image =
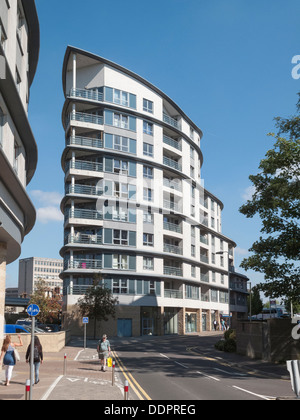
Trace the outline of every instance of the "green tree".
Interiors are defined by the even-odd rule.
[[[264,273],[265,279],[264,283],[259,284],[259,288],[269,297],[274,298],[280,297],[297,302],[300,297],[300,273],[299,260],[300,230],[299,226],[300,204],[300,98],[297,105],[297,115],[288,119],[276,118],[276,125],[279,130],[277,135],[269,134],[277,140],[272,149],[267,152],[265,158],[259,164],[260,173],[249,177],[255,188],[254,197],[240,208],[240,212],[250,219],[258,214],[262,222],[261,237],[252,246],[249,251],[254,254],[242,261],[241,266],[247,270],[251,269],[255,271]],[[284,133],[286,137],[281,137]]]
[[[46,322],[54,323],[58,322],[62,308],[61,296],[53,291],[50,292],[50,290],[45,281],[40,278],[36,284],[34,293],[30,296],[30,304],[35,304],[39,306],[40,310],[37,320],[42,323],[48,323]]]
[[[263,308],[263,303],[260,297],[259,289],[257,287],[253,287],[251,293],[251,311],[252,315],[255,315],[260,314]],[[249,295],[247,300],[248,304],[248,311],[250,314],[250,297]]]
[[[110,315],[115,319],[116,307],[117,302],[118,304],[118,299],[113,297],[111,290],[106,288],[102,284],[102,277],[99,275],[95,276],[92,287],[88,289],[88,290],[84,297],[80,298],[77,303],[80,312],[83,317],[88,317],[94,321],[94,340],[96,337],[96,321],[108,321]]]

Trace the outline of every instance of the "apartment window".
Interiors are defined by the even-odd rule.
[[[215,253],[211,253],[211,263],[214,264],[215,264]]]
[[[143,111],[151,113],[153,113],[153,102],[144,98],[143,101]]]
[[[143,167],[143,176],[144,178],[153,179],[153,168],[145,165]]]
[[[128,245],[128,231],[122,230],[113,230],[113,244],[118,245]]]
[[[153,190],[149,188],[143,188],[143,197],[144,201],[153,201]]]
[[[144,142],[143,145],[143,153],[146,157],[147,156],[153,157],[153,145]]]
[[[221,267],[224,267],[224,258],[222,255],[220,258],[220,263]]]
[[[129,266],[128,260],[129,260],[128,256],[126,255],[113,254],[112,267],[114,269],[128,270]]]
[[[195,249],[195,245],[191,245],[191,256],[194,257],[195,257],[196,253]]]
[[[224,274],[221,274],[221,284],[224,284],[225,283],[224,278]]]
[[[125,129],[129,129],[129,120],[127,115],[120,114],[116,113],[114,113],[113,124],[116,128],[117,127]]]
[[[14,143],[14,160],[13,167],[16,173],[17,171],[18,173],[18,161],[19,151],[20,149],[18,144],[15,140]]]
[[[143,133],[146,134],[153,136],[153,124],[147,121],[143,121]]]
[[[121,151],[127,153],[137,154],[136,153],[136,140],[129,138],[117,135],[113,135],[108,133],[104,133],[104,147],[110,149]]]
[[[211,217],[211,228],[215,228],[215,218],[213,217]]]
[[[115,104],[119,104],[125,106],[129,106],[128,95],[128,93],[117,89],[114,89],[113,96],[113,101]]]
[[[113,172],[116,173],[127,174],[128,172],[128,162],[126,161],[121,160],[117,159],[113,159]]]
[[[104,87],[105,97],[105,101],[110,102],[112,102],[116,104],[136,109],[136,95],[118,89],[114,89],[109,87]]]
[[[154,270],[154,258],[150,257],[143,257],[143,269],[146,270]]]
[[[128,199],[128,184],[121,183],[117,182],[114,182],[114,196],[120,198]]]
[[[191,277],[194,277],[195,279],[196,275],[196,268],[193,264],[191,267]]]
[[[113,282],[113,293],[118,294],[127,294],[128,292],[128,281],[127,279],[123,279],[117,280],[114,279]]]
[[[150,280],[149,283],[149,294],[151,295],[155,295],[156,293],[155,282],[154,280]]]
[[[212,272],[212,282],[215,283],[216,281],[216,274],[213,270]]]
[[[147,233],[143,233],[143,245],[146,246],[154,246],[154,235],[152,234]]]
[[[144,223],[148,223],[152,224],[154,221],[154,215],[152,213],[151,208],[147,209],[149,210],[144,210],[143,213],[143,221]]]
[[[190,177],[193,178],[194,178],[194,167],[192,166],[190,166]]]

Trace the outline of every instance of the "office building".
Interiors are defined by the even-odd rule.
[[[34,207],[26,191],[27,186],[35,173],[37,162],[37,146],[28,119],[28,112],[29,90],[34,78],[37,66],[39,53],[39,24],[34,0],[1,0],[0,5],[0,336],[2,336],[3,329],[6,276],[6,265],[12,263],[20,256],[22,240],[31,230],[35,224],[36,214]]]
[[[180,108],[162,91],[135,73],[108,60],[73,47],[67,47],[63,68],[63,85],[65,100],[62,115],[66,144],[62,157],[62,164],[65,175],[65,195],[61,205],[64,216],[64,245],[60,253],[64,260],[64,291],[65,311],[71,311],[78,299],[93,282],[94,274],[101,274],[103,283],[119,300],[116,319],[105,324],[109,335],[184,334],[210,330],[214,319],[228,315],[229,272],[233,271],[235,242],[222,233],[222,215],[223,203],[212,193],[205,189],[201,180],[201,169],[203,162],[201,147],[202,132]],[[245,304],[238,306],[232,305],[231,310],[236,317],[247,311]],[[239,292],[246,297],[246,288]]]

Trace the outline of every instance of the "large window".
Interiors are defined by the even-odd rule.
[[[124,279],[119,279],[115,280],[114,278],[113,283],[113,293],[118,294],[127,294],[128,292],[128,280]]]
[[[143,111],[151,113],[153,113],[153,102],[144,98],[143,101]]]

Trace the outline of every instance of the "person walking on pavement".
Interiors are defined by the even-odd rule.
[[[110,344],[108,340],[107,341],[107,336],[108,335],[104,334],[98,344],[97,349],[101,365],[101,370],[105,372],[106,365],[107,359],[110,356],[111,352]]]
[[[39,376],[40,365],[43,364],[43,351],[42,346],[38,337],[36,335],[34,338],[34,358],[35,378],[35,384],[36,384],[40,383]],[[26,354],[26,363],[30,363],[31,349],[31,344],[29,344]]]
[[[9,386],[12,375],[13,369],[16,363],[16,358],[15,351],[16,347],[22,347],[23,343],[20,335],[18,335],[19,343],[12,343],[11,335],[7,335],[3,342],[0,358],[0,365],[3,358],[3,363],[6,369],[6,381],[5,386]]]

